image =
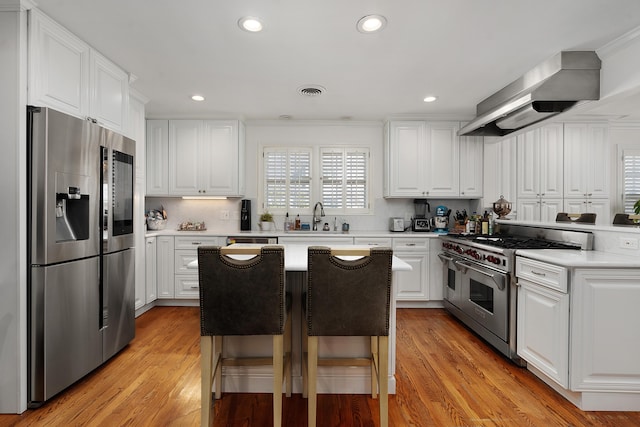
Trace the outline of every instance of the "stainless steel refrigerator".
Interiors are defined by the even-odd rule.
[[[122,349],[133,339],[135,332],[134,297],[134,254],[133,215],[135,142],[87,120],[82,120],[48,108],[30,106],[27,111],[28,191],[28,337],[29,379],[28,385],[29,407],[36,407],[86,375]]]

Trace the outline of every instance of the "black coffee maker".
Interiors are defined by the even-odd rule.
[[[240,224],[240,231],[251,231],[251,200],[243,199],[241,201]]]

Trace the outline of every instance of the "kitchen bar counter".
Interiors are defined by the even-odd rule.
[[[302,237],[306,238],[321,237],[384,237],[388,238],[401,237],[415,237],[436,238],[442,234],[431,232],[415,232],[411,231],[399,232],[367,230],[352,230],[346,233],[330,231],[292,231],[286,232],[281,230],[269,231],[233,231],[223,232],[218,230],[192,231],[180,231],[168,228],[163,230],[147,230],[144,236],[149,237],[166,235],[175,236],[200,236],[223,237],[235,236],[240,237]]]
[[[288,244],[284,245],[287,289],[292,295],[292,365],[293,393],[300,393],[302,389],[302,328],[303,322],[301,305],[303,289],[306,281],[307,259],[307,250],[309,245]],[[331,393],[366,394],[370,393],[370,369],[366,367],[354,367],[324,366],[318,368],[318,393]],[[227,367],[223,372],[223,390],[230,392],[270,392],[272,388],[270,373],[270,367]],[[354,357],[365,356],[368,352],[369,337],[325,337],[320,341],[319,352],[321,357]],[[245,337],[225,337],[225,355],[234,357],[267,356],[271,354],[271,338],[259,336]],[[389,393],[395,393],[396,329],[396,298],[391,298],[389,334]],[[394,255],[392,267],[392,295],[395,295],[396,271],[410,271],[412,267]],[[362,248],[362,245],[331,245],[335,248]],[[197,260],[189,263],[188,268],[198,269]],[[244,244],[237,244],[232,246],[250,247],[264,245]],[[247,257],[247,255],[234,255],[234,257]]]

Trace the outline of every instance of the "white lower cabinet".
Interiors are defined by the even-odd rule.
[[[197,259],[197,248],[200,246],[212,246],[219,245],[219,237],[205,236],[200,237],[192,236],[175,236],[174,269],[175,274],[174,283],[174,297],[177,299],[195,299],[199,298],[199,288],[198,269],[188,268],[188,264]]]
[[[278,244],[294,244],[305,245],[322,246],[343,245],[349,245],[353,244],[353,237],[351,237],[336,235],[335,237],[329,236],[294,236],[278,237]]]
[[[396,300],[413,302],[429,300],[429,241],[432,239],[426,238],[393,238],[393,249],[394,255],[410,265],[413,270],[396,272],[397,283],[396,284]]]
[[[157,237],[147,237],[145,240],[145,295],[145,301],[142,305],[151,303],[157,299],[157,247],[156,245]],[[136,303],[136,308],[140,308],[137,305]]]
[[[577,269],[572,277],[571,310],[571,390],[576,391],[627,391],[640,392],[640,294],[640,271],[636,269],[629,270],[595,269]]]
[[[429,289],[429,300],[442,302],[443,298],[444,290],[443,267],[442,262],[438,256],[442,248],[442,240],[438,238],[429,238],[429,277],[428,281]]]
[[[156,270],[157,274],[157,295],[158,299],[165,298],[173,299],[175,294],[174,287],[174,236],[158,236],[156,239],[156,258],[157,266]]]

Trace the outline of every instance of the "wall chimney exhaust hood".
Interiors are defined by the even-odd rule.
[[[477,117],[460,130],[458,135],[503,136],[563,112],[584,101],[598,100],[600,96],[600,76],[601,62],[596,53],[592,51],[563,51],[543,62],[510,84],[481,102],[477,106]]]

